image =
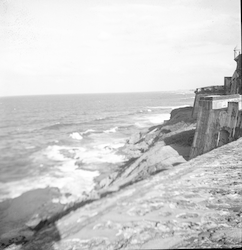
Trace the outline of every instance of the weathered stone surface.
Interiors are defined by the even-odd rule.
[[[30,220],[25,223],[26,226],[32,229],[36,229],[39,225],[41,223],[42,219],[38,214],[35,214]]]
[[[113,181],[112,185],[123,186],[133,182],[135,182],[141,178],[142,179],[159,171],[170,168],[170,167],[186,162],[183,157],[178,154],[173,148],[169,146],[165,146],[164,142],[159,142],[154,146],[147,152],[146,152],[139,158],[129,167],[119,175],[117,179]]]
[[[142,133],[140,132],[138,132],[136,133],[130,137],[130,139],[128,141],[129,144],[135,144],[139,141],[140,141],[142,137]]]
[[[118,172],[115,172],[109,175],[105,178],[100,181],[99,184],[99,188],[104,188],[110,185],[116,178],[118,174]]]
[[[191,119],[192,107],[185,107],[181,108],[175,109],[171,111],[171,119],[164,124],[155,126],[148,129],[139,132],[135,134],[128,140],[126,144],[121,151],[126,154],[128,158],[136,158],[140,157],[143,153],[147,151],[158,141],[164,140],[166,138],[173,137],[185,131],[195,130],[196,123],[196,119],[192,118]],[[184,142],[185,137],[179,139],[176,143],[180,144]],[[193,140],[194,133],[191,136],[191,140]],[[191,141],[189,147],[192,143]]]
[[[151,248],[155,249],[170,248],[237,248],[242,247],[241,232],[242,228],[241,217],[242,195],[242,139],[223,146],[190,161],[129,186],[119,191],[78,209],[74,212],[62,218],[55,224],[45,228],[38,233],[32,240],[21,248],[25,250],[36,249],[42,250],[51,249],[65,250],[70,249],[144,249]]]

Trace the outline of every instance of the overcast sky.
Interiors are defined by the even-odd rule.
[[[231,76],[235,69],[236,64],[233,57],[233,50],[236,45],[240,45],[240,0],[88,0],[0,0],[0,96],[13,95],[81,93],[126,92],[160,91],[182,89],[194,89],[198,87],[213,85],[223,85],[223,76]]]

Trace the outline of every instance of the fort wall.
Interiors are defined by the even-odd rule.
[[[242,137],[242,94],[241,71],[241,54],[236,57],[237,66],[232,77],[224,77],[224,86],[215,86],[202,88],[195,91],[196,95],[192,116],[197,118],[197,125],[193,142],[190,153],[190,159],[216,148]]]

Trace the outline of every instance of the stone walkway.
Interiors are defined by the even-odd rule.
[[[57,222],[39,232],[35,239],[23,246],[12,246],[7,249],[37,249],[50,250],[58,249],[62,250],[93,249],[105,250],[118,249],[152,249],[185,248],[229,248],[242,246],[242,139],[226,145],[169,170],[160,173],[150,178],[125,188],[102,199],[85,206],[64,217]]]

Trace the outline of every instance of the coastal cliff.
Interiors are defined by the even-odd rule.
[[[196,119],[192,118],[191,119],[192,107],[183,107],[185,108],[174,109],[171,113],[170,119],[163,124],[149,128],[148,130],[138,132],[132,136],[121,150],[121,151],[126,153],[129,157],[129,161],[117,171],[100,180],[100,176],[95,189],[100,189],[104,192],[111,190],[117,190],[122,187],[136,182],[146,178],[149,176],[173,167],[185,162],[188,160],[191,146],[192,144],[196,126]]]

